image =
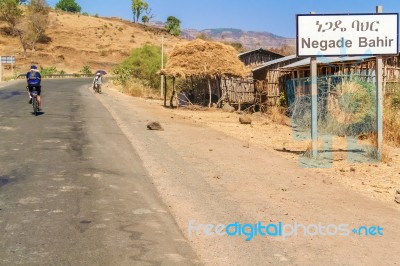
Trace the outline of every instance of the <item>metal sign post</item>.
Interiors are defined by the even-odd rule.
[[[383,80],[383,67],[382,56],[377,56],[376,59],[376,114],[376,118],[377,140],[377,148],[378,160],[380,161],[382,157],[383,132],[383,92],[382,88]],[[376,9],[376,13],[382,13],[382,6],[377,6]]]
[[[12,70],[13,73],[13,65],[15,62],[15,57],[13,56],[0,56],[0,81],[2,81],[3,71],[3,65],[6,64],[11,64]]]
[[[164,67],[164,57],[163,59],[164,55],[164,36],[162,36],[161,53],[161,71]],[[164,75],[161,75],[161,82],[160,95],[162,99],[164,92]]]

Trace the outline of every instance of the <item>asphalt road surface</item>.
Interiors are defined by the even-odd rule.
[[[186,265],[199,264],[197,257],[183,237],[168,209],[159,198],[136,152],[109,113],[97,99],[89,88],[92,79],[67,79],[63,80],[44,80],[43,85],[43,113],[34,117],[25,88],[24,81],[15,82],[0,89],[0,265]]]

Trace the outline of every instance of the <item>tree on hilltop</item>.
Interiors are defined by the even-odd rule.
[[[135,23],[139,22],[139,20],[141,16],[143,13],[144,12],[148,10],[149,6],[147,2],[143,0],[132,0],[132,6],[133,18],[133,22]]]
[[[76,13],[80,13],[81,11],[81,6],[73,0],[61,0],[56,4],[55,8],[58,9],[68,12]]]
[[[169,16],[167,19],[166,24],[165,22],[165,27],[170,34],[177,36],[179,36],[181,33],[180,25],[181,21],[175,17],[173,16]]]

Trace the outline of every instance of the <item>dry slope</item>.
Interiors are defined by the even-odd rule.
[[[0,51],[1,55],[14,55],[16,58],[16,73],[23,72],[33,63],[46,67],[55,66],[59,70],[63,70],[70,73],[79,71],[85,65],[89,65],[92,69],[99,68],[105,69],[109,71],[127,57],[132,49],[140,47],[146,44],[161,45],[161,34],[164,32],[160,29],[139,25],[117,18],[101,18],[68,13],[52,10],[49,16],[49,25],[46,35],[50,38],[50,42],[46,44],[39,44],[35,52],[28,50],[28,56],[24,58],[22,48],[17,37],[6,36],[3,32],[0,36]],[[182,40],[167,34],[164,40],[164,47],[167,52],[177,43]],[[12,74],[6,68],[5,76]],[[6,24],[2,23],[0,28],[6,27]]]

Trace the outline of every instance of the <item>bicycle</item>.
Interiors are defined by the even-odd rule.
[[[32,99],[32,103],[33,111],[36,117],[38,115],[39,111],[38,101],[37,99],[38,93],[36,87],[33,87],[32,90],[31,95]]]

